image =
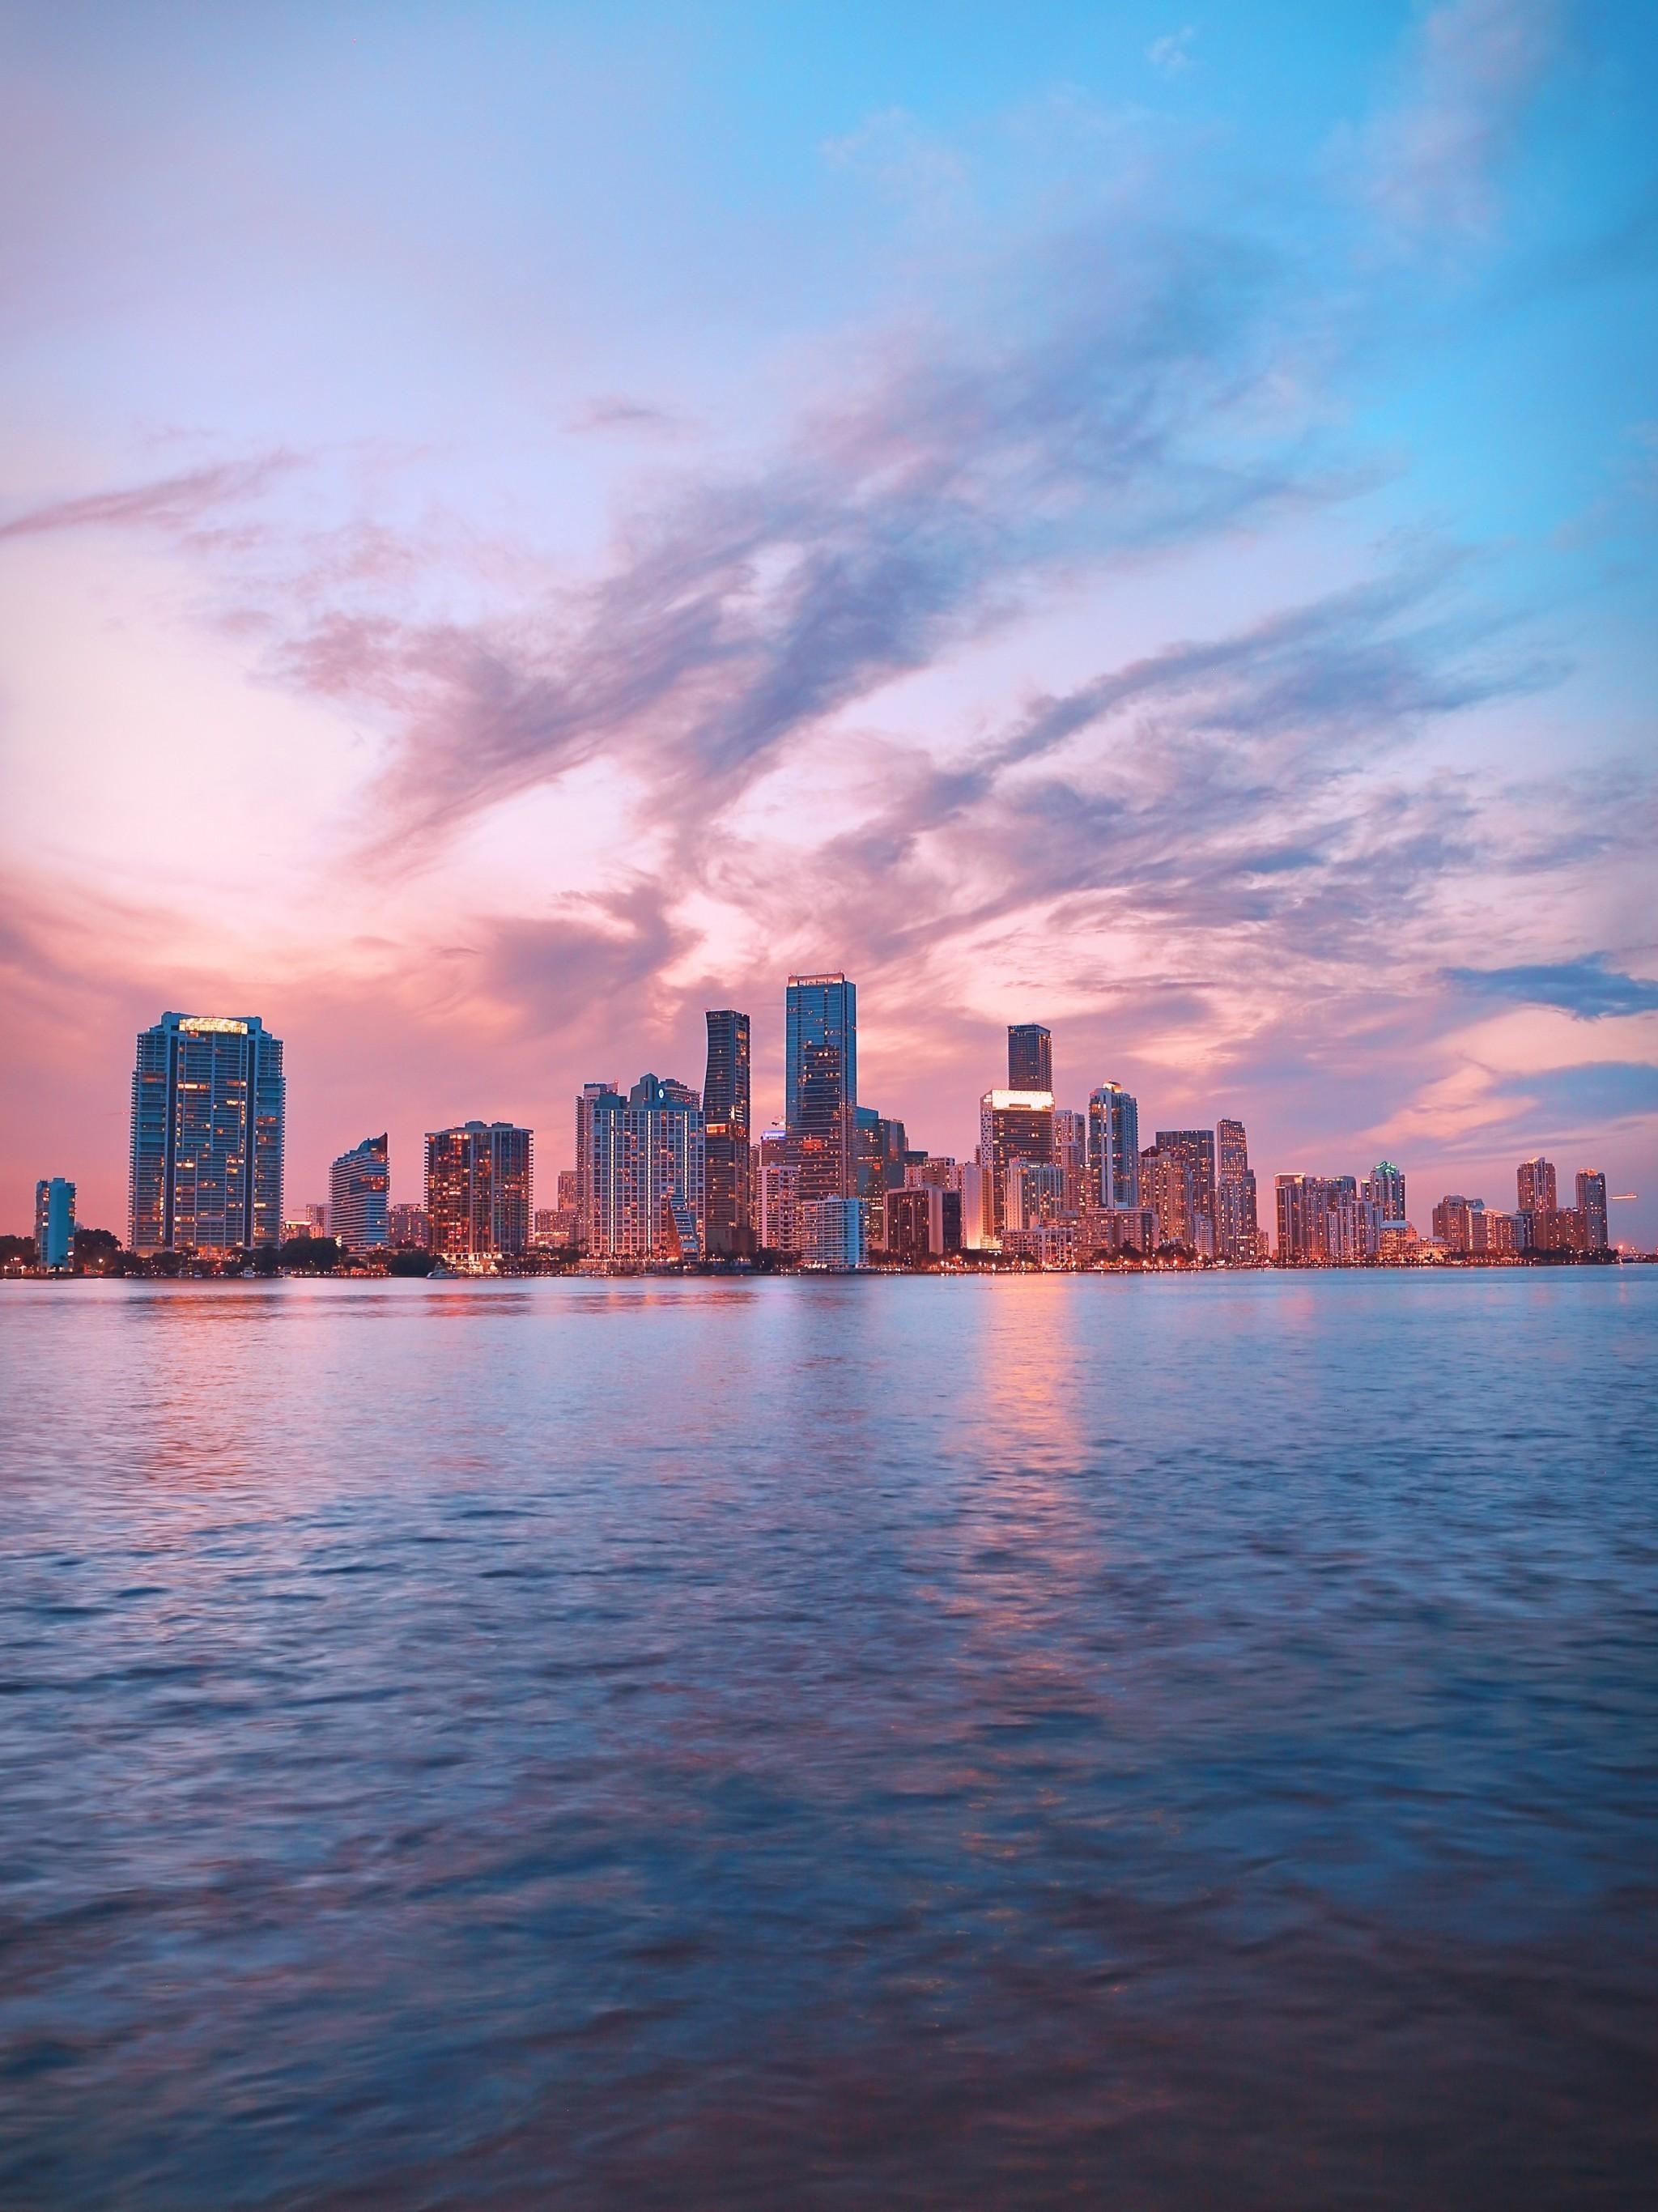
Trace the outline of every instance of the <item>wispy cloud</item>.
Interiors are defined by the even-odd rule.
[[[1478,234],[1489,228],[1495,216],[1497,174],[1558,46],[1558,9],[1552,0],[1449,0],[1428,12],[1416,36],[1406,82],[1399,98],[1375,118],[1362,145],[1362,174],[1373,204],[1400,234],[1415,236]]]
[[[297,454],[281,449],[246,459],[213,464],[143,483],[55,501],[0,522],[0,541],[85,529],[154,530],[173,534],[192,532],[211,515],[263,494],[277,477],[300,465]]]
[[[1162,74],[1172,77],[1182,75],[1193,66],[1194,58],[1193,49],[1198,35],[1195,26],[1187,25],[1175,32],[1160,36],[1148,47],[1146,57],[1151,66]]]
[[[1658,1011],[1658,981],[1632,976],[1612,969],[1606,954],[1595,953],[1563,963],[1522,964],[1490,969],[1451,966],[1442,971],[1446,981],[1474,997],[1500,1003],[1538,1005],[1558,1009],[1584,1021]]]

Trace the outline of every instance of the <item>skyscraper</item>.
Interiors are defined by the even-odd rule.
[[[1054,1162],[1054,1110],[1052,1093],[1046,1091],[993,1090],[981,1096],[980,1164],[984,1175],[981,1231],[987,1239],[999,1240],[1005,1218],[1007,1176],[1010,1167],[1019,1160],[1050,1164]]]
[[[499,1257],[519,1255],[529,1246],[531,1216],[531,1131],[507,1121],[472,1121],[425,1134],[426,1206],[430,1249],[438,1256],[477,1266]]]
[[[428,1224],[424,1206],[408,1202],[399,1202],[388,1208],[388,1237],[392,1245],[425,1248],[428,1238]]]
[[[1248,1164],[1246,1131],[1241,1121],[1223,1118],[1217,1126],[1216,1255],[1231,1265],[1254,1264],[1259,1255],[1256,1180]]]
[[[333,1236],[347,1250],[357,1252],[384,1248],[389,1242],[389,1149],[387,1134],[367,1138],[334,1160],[331,1166],[329,1218]]]
[[[1212,1258],[1217,1255],[1216,1132],[1206,1129],[1158,1130],[1155,1138],[1157,1155],[1179,1161],[1188,1173],[1187,1205],[1187,1235],[1170,1240],[1190,1244],[1200,1255]]]
[[[647,1073],[624,1097],[606,1085],[587,1085],[578,1103],[578,1180],[584,1180],[589,1201],[584,1243],[592,1257],[616,1260],[701,1260],[705,1254],[707,1153],[704,1118],[698,1093],[681,1082]]]
[[[53,1272],[66,1271],[74,1261],[76,1183],[59,1176],[39,1180],[36,1186],[35,1238],[37,1265]]]
[[[1074,1215],[1090,1194],[1087,1186],[1087,1118],[1081,1111],[1056,1109],[1054,1116],[1054,1161],[1064,1173],[1066,1211]]]
[[[1137,1100],[1120,1085],[1111,1081],[1093,1091],[1089,1103],[1090,1195],[1101,1206],[1108,1210],[1139,1207],[1141,1204]]]
[[[708,1053],[702,1101],[706,1141],[706,1245],[710,1255],[729,1255],[742,1240],[738,1234],[750,1227],[750,1017],[732,1010],[707,1011]]]
[[[790,1133],[799,1139],[799,1195],[802,1204],[823,1197],[856,1195],[853,1152],[857,1098],[856,987],[838,971],[832,974],[789,976],[786,999],[786,1124]]]
[[[1374,1165],[1364,1184],[1363,1196],[1381,1209],[1380,1220],[1382,1230],[1402,1230],[1406,1224],[1406,1179],[1402,1170],[1385,1158]]]
[[[1556,1171],[1553,1164],[1539,1156],[1521,1164],[1517,1170],[1517,1211],[1527,1214],[1552,1213],[1558,1206]]]
[[[1609,1249],[1607,1201],[1605,1175],[1600,1171],[1579,1170],[1576,1176],[1577,1212],[1582,1218],[1582,1249],[1589,1252],[1604,1252]]]
[[[1014,1091],[1053,1091],[1051,1031],[1039,1024],[1010,1025],[1008,1031],[1008,1089]]]
[[[282,1231],[285,1095],[282,1044],[255,1018],[168,1013],[138,1036],[131,1096],[129,1243],[135,1254],[188,1249],[211,1255],[278,1243]]]

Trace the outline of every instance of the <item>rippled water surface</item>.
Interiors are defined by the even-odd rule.
[[[0,2201],[7,2206],[1569,2206],[1651,2203],[1658,2161],[1658,1269],[1444,1277],[0,1286]]]

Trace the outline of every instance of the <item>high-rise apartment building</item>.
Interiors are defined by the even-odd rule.
[[[1224,1118],[1218,1122],[1216,1135],[1216,1255],[1230,1265],[1254,1265],[1260,1255],[1255,1177],[1248,1164],[1246,1131],[1241,1121]]]
[[[1035,1024],[1010,1025],[1008,1031],[1008,1090],[1017,1091],[1053,1091],[1051,1033],[1048,1028]]]
[[[40,1179],[36,1185],[35,1225],[36,1264],[52,1272],[66,1272],[73,1263],[76,1223],[76,1184],[61,1176]]]
[[[751,1221],[750,1169],[750,1022],[748,1014],[727,1009],[706,1012],[708,1042],[705,1083],[702,1096],[706,1149],[706,1249],[710,1255],[728,1255],[744,1243]]]
[[[1089,1102],[1089,1184],[1090,1199],[1102,1209],[1139,1208],[1142,1203],[1139,1182],[1139,1146],[1137,1100],[1120,1085],[1112,1081],[1093,1091]]]
[[[390,1206],[388,1212],[388,1235],[390,1243],[395,1247],[426,1248],[428,1238],[428,1217],[424,1206],[407,1202],[399,1202]]]
[[[285,1098],[282,1045],[257,1018],[169,1013],[138,1036],[131,1099],[128,1245],[137,1255],[189,1249],[209,1255],[277,1244],[282,1232]]]
[[[1381,1224],[1384,1231],[1403,1230],[1406,1224],[1406,1179],[1402,1170],[1385,1158],[1374,1165],[1363,1185],[1363,1196],[1380,1208]]]
[[[647,1073],[624,1097],[607,1086],[589,1085],[578,1102],[578,1185],[586,1194],[585,1245],[592,1258],[628,1260],[702,1259],[706,1250],[706,1131],[701,1101],[695,1091],[681,1082]]]
[[[867,1209],[865,1202],[854,1197],[831,1197],[804,1200],[799,1207],[799,1249],[804,1267],[840,1271],[862,1267],[867,1262]]]
[[[1552,1213],[1558,1206],[1556,1170],[1554,1165],[1540,1155],[1521,1164],[1517,1170],[1517,1211],[1527,1214]]]
[[[471,1121],[425,1134],[426,1206],[430,1249],[440,1257],[472,1267],[523,1253],[529,1244],[531,1219],[532,1133],[527,1128],[505,1121]]]
[[[1054,1160],[1064,1173],[1066,1211],[1075,1215],[1089,1194],[1087,1184],[1087,1117],[1080,1111],[1056,1109],[1054,1116]]]
[[[830,974],[789,976],[786,995],[785,1123],[790,1133],[799,1138],[801,1200],[855,1194],[854,1158],[857,1096],[856,987],[838,971]]]
[[[1579,1170],[1576,1176],[1576,1210],[1582,1220],[1582,1249],[1592,1253],[1609,1250],[1607,1200],[1605,1175],[1600,1171]]]
[[[754,1171],[756,1192],[756,1231],[760,1247],[781,1253],[799,1250],[799,1140],[779,1124],[764,1130],[756,1151]]]
[[[1183,1233],[1174,1236],[1164,1230],[1162,1241],[1186,1244],[1205,1259],[1217,1255],[1216,1133],[1213,1130],[1180,1129],[1157,1132],[1154,1152],[1162,1199],[1154,1193],[1145,1197],[1164,1219],[1164,1205],[1183,1215]],[[1144,1190],[1145,1159],[1142,1155],[1142,1187]]]
[[[1379,1215],[1361,1200],[1357,1179],[1351,1176],[1324,1177],[1297,1173],[1276,1176],[1277,1256],[1279,1265],[1353,1265],[1376,1257]]]
[[[386,1133],[367,1139],[334,1160],[331,1166],[329,1215],[333,1236],[347,1250],[355,1252],[382,1249],[389,1243],[389,1143]]]
[[[981,1096],[980,1164],[984,1175],[982,1230],[988,1241],[1000,1238],[1005,1216],[1007,1173],[1016,1161],[1034,1161],[1050,1165],[1054,1161],[1054,1109],[1052,1093],[1046,1091],[993,1090]]]

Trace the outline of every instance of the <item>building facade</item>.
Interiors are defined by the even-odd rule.
[[[699,1261],[706,1253],[706,1129],[700,1098],[692,1087],[647,1073],[623,1097],[604,1085],[588,1085],[578,1103],[578,1185],[587,1193],[585,1249],[593,1259]]]
[[[1106,1210],[1139,1207],[1142,1202],[1139,1182],[1139,1144],[1137,1099],[1116,1082],[1102,1085],[1091,1093],[1089,1103],[1089,1180],[1090,1201]]]
[[[138,1036],[131,1098],[128,1243],[136,1255],[191,1250],[209,1256],[278,1244],[282,1234],[285,1104],[282,1043],[256,1018],[168,1013]]]
[[[532,1132],[511,1122],[475,1121],[425,1134],[426,1208],[430,1249],[439,1257],[468,1267],[481,1267],[500,1258],[520,1255],[529,1246],[531,1219]]]
[[[1183,1234],[1163,1235],[1163,1241],[1187,1245],[1204,1259],[1217,1257],[1217,1205],[1216,1132],[1206,1128],[1157,1131],[1154,1151],[1160,1189],[1167,1194],[1172,1207],[1177,1201],[1183,1216]],[[1147,1194],[1147,1201],[1157,1207],[1162,1220],[1163,1210],[1156,1194]]]
[[[799,1258],[805,1267],[840,1272],[861,1267],[867,1263],[867,1210],[865,1203],[853,1196],[804,1200],[799,1206]]]
[[[1218,1122],[1216,1133],[1216,1256],[1230,1266],[1254,1265],[1260,1256],[1255,1176],[1248,1164],[1246,1131],[1241,1121],[1224,1118]]]
[[[1576,1176],[1576,1209],[1583,1224],[1582,1237],[1583,1249],[1593,1254],[1610,1249],[1606,1176],[1600,1171],[1579,1170]]]
[[[53,1273],[69,1271],[74,1261],[76,1184],[63,1177],[56,1176],[38,1181],[35,1197],[35,1240],[37,1265]]]
[[[728,1255],[745,1247],[751,1222],[750,1020],[747,1014],[727,1009],[707,1011],[707,1060],[702,1100],[706,1152],[705,1240],[711,1255]]]
[[[1053,1091],[1051,1031],[1039,1024],[1010,1025],[1008,1031],[1008,1090],[1017,1091]]]
[[[1013,1163],[1025,1161],[1053,1164],[1054,1139],[1054,1107],[1051,1091],[997,1090],[984,1093],[981,1102],[980,1165],[985,1178],[982,1199],[985,1242],[999,1241],[1005,1218],[1007,1175]]]
[[[802,1200],[855,1195],[854,1142],[858,1096],[856,988],[839,971],[831,974],[789,976],[786,994],[785,1120],[787,1131],[799,1140],[799,1188]]]
[[[390,1241],[389,1204],[389,1139],[386,1132],[376,1137],[367,1138],[331,1163],[329,1217],[333,1236],[348,1250],[355,1252],[384,1249]]]
[[[428,1224],[425,1206],[406,1202],[399,1202],[390,1206],[388,1212],[388,1234],[390,1242],[394,1247],[425,1249],[428,1242]]]
[[[1402,1231],[1406,1225],[1406,1177],[1402,1170],[1387,1159],[1376,1163],[1365,1182],[1363,1195],[1378,1207],[1383,1231]]]

